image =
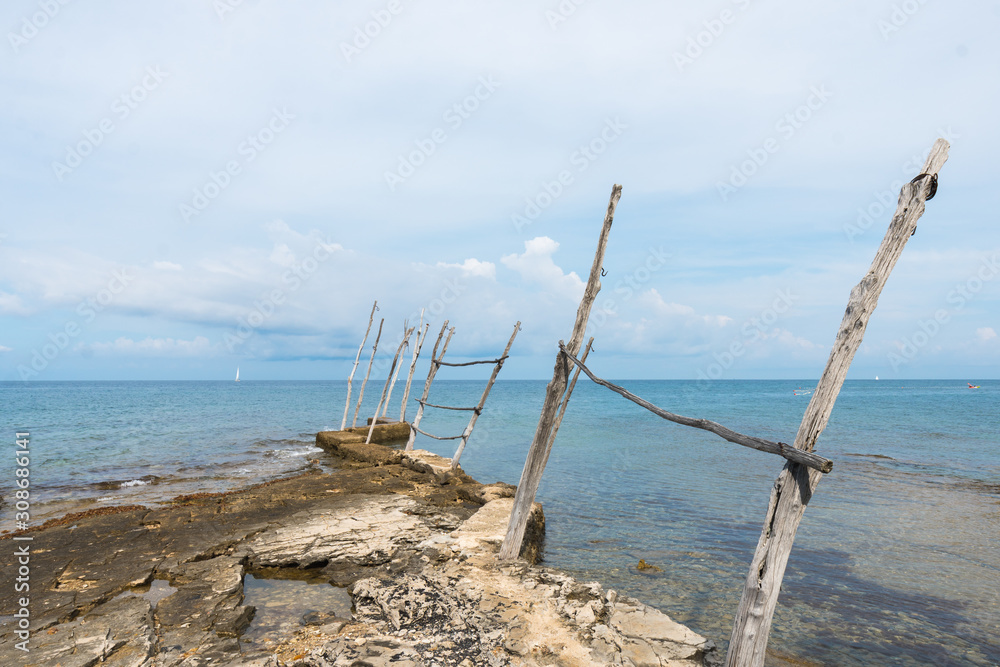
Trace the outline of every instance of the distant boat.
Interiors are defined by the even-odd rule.
[[[238,366],[236,373],[235,383],[236,382],[240,382],[239,372],[239,368]]]
[[[972,385],[971,383],[967,383],[969,389],[977,389],[981,387],[978,385]]]
[[[879,379],[879,378],[876,374],[875,379],[877,382]]]

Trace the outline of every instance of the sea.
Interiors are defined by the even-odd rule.
[[[794,544],[771,631],[769,665],[1000,665],[1000,381],[981,381],[975,390],[962,380],[846,381],[816,452],[834,461],[808,506]],[[537,495],[547,516],[543,564],[647,602],[725,647],[774,481],[785,462],[779,457],[728,443],[713,434],[669,423],[583,378],[574,392]],[[155,505],[182,494],[227,490],[338,463],[314,445],[316,432],[341,427],[347,382],[56,382],[0,383],[0,436],[8,441],[0,482],[2,530],[15,529],[15,436],[30,433],[30,525],[71,512],[124,504]],[[622,386],[668,411],[716,421],[739,432],[791,443],[816,381],[624,381]],[[546,381],[497,381],[460,462],[480,482],[518,482],[544,397]],[[429,401],[442,405],[473,406],[478,402],[484,380],[435,381]],[[460,435],[470,413],[427,409],[420,428],[440,436]],[[374,413],[382,384],[369,382],[358,424]],[[456,442],[420,438],[416,446],[450,457]],[[405,418],[413,419],[422,381],[415,380]],[[387,417],[399,419],[401,387],[397,385]],[[638,570],[640,559],[660,569]]]

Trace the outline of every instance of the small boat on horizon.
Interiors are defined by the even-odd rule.
[[[236,373],[235,383],[236,382],[240,382],[240,376],[239,378],[240,373],[239,368],[238,366]]]
[[[977,389],[981,387],[978,385],[974,385],[970,383],[967,383],[969,389]]]

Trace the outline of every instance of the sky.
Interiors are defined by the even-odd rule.
[[[384,377],[406,323],[431,325],[424,362],[445,319],[456,329],[448,354],[452,361],[495,358],[519,321],[522,325],[500,379],[548,379],[560,339],[569,339],[613,184],[623,185],[588,334],[596,339],[588,366],[604,378],[818,379],[853,287],[865,274],[891,218],[901,184],[916,176],[935,138],[952,144],[939,184],[880,299],[848,378],[1000,378],[1000,231],[995,200],[996,157],[1000,152],[1000,2],[720,0],[706,3],[574,0],[482,2],[207,0],[162,3],[7,0],[2,9],[0,140],[0,380],[229,380],[240,366],[242,379],[347,379],[376,299],[379,307],[362,363],[384,318],[374,377]],[[480,368],[449,371],[448,379],[488,374]]]

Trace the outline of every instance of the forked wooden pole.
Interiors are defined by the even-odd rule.
[[[794,444],[798,448],[811,452],[827,423],[852,360],[861,343],[870,317],[877,305],[880,294],[906,243],[915,231],[917,222],[925,210],[925,202],[936,190],[938,173],[947,159],[949,143],[939,138],[933,146],[920,176],[902,187],[896,211],[868,272],[851,292],[847,308],[826,366],[801,422]],[[764,663],[770,627],[785,569],[799,522],[823,473],[789,461],[773,486],[763,529],[752,561],[734,623],[726,663],[728,667],[761,667]]]
[[[391,395],[400,370],[404,364],[397,364],[399,356],[399,351],[393,362],[393,366],[392,379],[389,385],[382,408],[382,417],[385,418],[387,413],[388,407],[391,400]],[[405,351],[409,344],[409,340],[415,328],[406,329],[404,322],[404,327],[405,331],[403,340],[400,347],[400,351]]]
[[[366,438],[366,444],[369,444],[379,417],[379,413],[384,403],[388,402],[387,392],[391,387],[391,382],[394,377],[394,372],[396,371],[400,355],[413,331],[413,327],[404,332],[404,336],[397,349],[378,403]]]
[[[380,325],[376,339],[373,347],[371,356],[363,383],[360,389],[359,395],[352,423],[352,428],[356,426],[359,411],[361,406],[366,385],[370,375],[373,362],[377,349],[384,323],[384,318],[380,320]]]
[[[496,364],[489,380],[478,404],[474,410],[469,422],[461,437],[461,441],[452,460],[451,470],[456,470],[459,466],[459,461],[477,420],[482,411],[491,389],[507,357],[515,338],[521,327],[521,322],[519,321],[514,325],[514,330],[503,353]]]
[[[443,325],[440,333],[432,351],[432,358],[422,397],[418,406],[418,410],[410,429],[410,433],[405,450],[412,451],[416,433],[416,428],[418,428],[423,414],[424,404],[427,400],[430,388],[439,366],[439,362],[444,356],[451,338],[455,331],[454,326],[449,330],[439,357],[437,353],[438,347],[449,323],[446,319]]]
[[[546,394],[536,431],[531,444],[517,489],[513,508],[506,534],[499,555],[501,560],[515,559],[519,556],[528,519],[547,460],[548,446],[558,410],[568,383],[569,361],[560,350],[557,354],[552,379],[546,389]],[[604,256],[616,206],[621,196],[621,186],[616,183],[613,187],[599,239],[586,289],[580,303],[571,337],[566,347],[575,356],[580,350],[592,307],[601,286],[600,281]]]
[[[578,365],[563,397],[558,414],[555,420],[551,435],[546,450],[544,465],[546,465],[563,418],[567,409],[570,398],[578,380],[581,370],[580,366]],[[591,337],[588,342],[583,354],[580,359],[581,363],[585,363],[595,338]]]
[[[399,422],[405,422],[408,399],[410,392],[411,384],[418,358],[423,344],[429,331],[430,324],[428,322],[424,327],[422,332],[418,331],[416,342],[401,404],[400,415]],[[423,310],[420,316],[422,321]]]
[[[377,310],[377,299],[373,305],[365,335],[357,353],[354,365],[348,379],[347,388],[347,394],[342,422],[340,429],[343,431],[346,427],[347,418],[349,413],[349,409],[351,396],[352,382],[355,373],[359,364],[360,357],[365,343],[370,332],[373,321],[374,312]]]

